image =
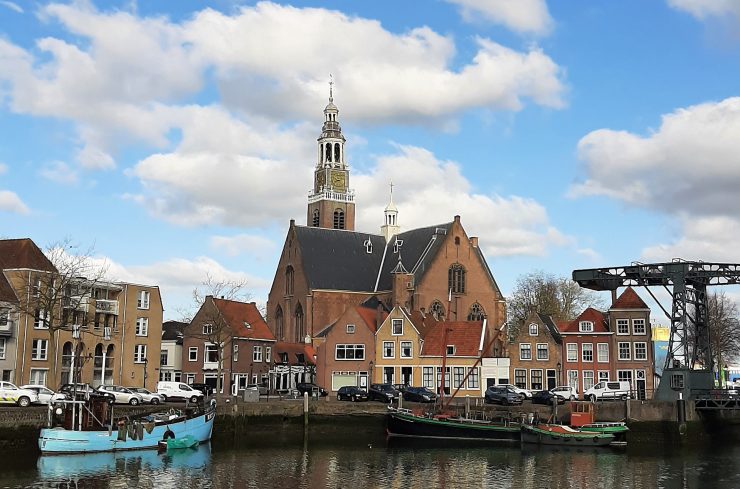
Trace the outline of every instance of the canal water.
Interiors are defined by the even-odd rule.
[[[307,437],[287,435],[280,430],[263,430],[243,439],[214,441],[197,449],[164,454],[152,450],[135,452],[61,456],[40,456],[31,452],[5,452],[0,457],[0,488],[198,488],[283,488],[386,488],[409,489],[479,488],[740,488],[740,445],[718,445],[677,449],[664,446],[648,446],[610,449],[558,450],[516,445],[505,446],[465,445],[423,441],[387,441],[376,433],[349,431],[345,428],[328,432],[312,431]]]

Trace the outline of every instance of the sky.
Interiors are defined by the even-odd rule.
[[[510,294],[519,276],[537,270],[568,277],[574,269],[682,259],[737,262],[740,236],[740,2],[732,0],[414,0],[254,2],[246,1],[86,1],[58,2],[5,0],[0,1],[0,238],[31,237],[41,248],[67,239],[106,263],[110,279],[161,286],[166,319],[177,319],[177,311],[189,305],[191,291],[205,279],[244,280],[254,301],[265,303],[290,220],[303,224],[331,73],[356,198],[358,231],[379,233],[391,181],[402,230],[448,222],[459,214],[469,236],[477,236],[503,294]]]

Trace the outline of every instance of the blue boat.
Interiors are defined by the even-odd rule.
[[[184,438],[189,435],[200,443],[210,440],[215,416],[215,400],[207,407],[197,406],[193,408],[175,409],[136,418],[114,418],[111,404],[104,399],[90,398],[85,400],[66,401],[63,408],[49,407],[49,427],[41,430],[38,443],[40,451],[45,454],[60,453],[80,453],[103,452],[157,448],[159,441],[163,440]],[[53,426],[58,422],[61,426]]]

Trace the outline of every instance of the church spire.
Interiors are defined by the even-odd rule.
[[[384,215],[385,219],[384,224],[381,228],[381,233],[385,238],[387,243],[395,235],[399,234],[400,230],[397,218],[398,214],[398,210],[393,201],[393,189],[394,185],[391,180],[390,185],[390,199],[388,204],[385,208]]]

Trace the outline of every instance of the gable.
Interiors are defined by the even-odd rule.
[[[609,310],[620,309],[650,309],[647,305],[634,290],[632,287],[627,287],[624,291],[611,306]]]
[[[21,239],[14,239],[0,240],[0,269],[28,269],[44,271],[55,272],[56,269],[46,256],[31,239],[25,238]]]
[[[593,323],[593,333],[600,333],[609,332],[605,315],[601,312],[589,307],[585,310],[573,321],[558,322],[558,327],[561,333],[580,333],[580,321],[589,321]]]

